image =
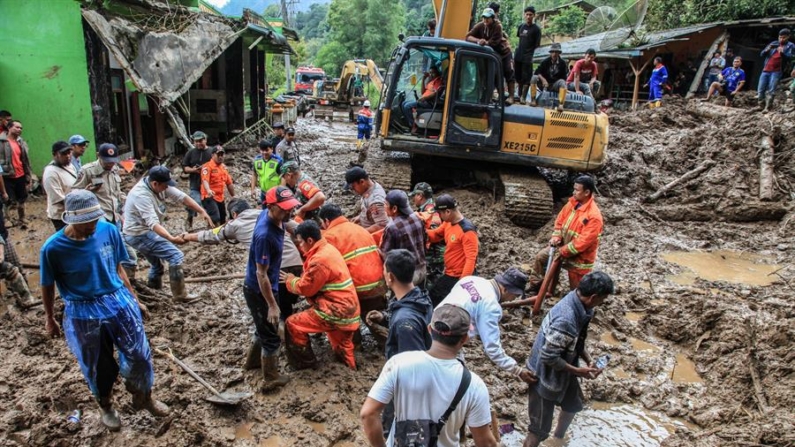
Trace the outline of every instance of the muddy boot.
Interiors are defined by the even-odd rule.
[[[184,228],[186,232],[190,232],[192,230],[193,224],[194,219],[192,215],[189,215],[186,220],[185,224],[185,228]]]
[[[290,380],[288,376],[280,374],[278,354],[271,354],[273,355],[261,356],[261,369],[264,382],[262,388],[263,391],[269,391],[286,385]]]
[[[172,266],[169,266],[169,278],[173,301],[178,302],[184,302],[188,301],[188,298],[185,287],[185,280],[183,271],[181,265],[176,265]]]
[[[162,276],[155,276],[157,277],[147,279],[147,287],[152,288],[150,289],[158,290],[162,289]]]
[[[256,369],[261,367],[261,344],[258,338],[255,337],[251,344],[247,353],[246,360],[244,366],[244,370],[249,370]]]
[[[115,409],[112,408],[111,396],[107,396],[99,399],[98,400],[100,410],[101,422],[109,431],[114,432],[119,431],[121,427],[121,422]]]
[[[767,112],[772,111],[772,106],[773,98],[772,96],[770,97],[765,98],[765,104],[763,110],[763,112]]]
[[[524,85],[521,87],[520,98],[520,104],[526,104],[526,100],[528,92],[530,86],[528,85]]]
[[[32,295],[24,278],[14,266],[14,270],[12,278],[8,280],[8,288],[17,294],[17,303],[20,308],[24,310],[28,309],[41,303],[41,302]]]
[[[317,360],[310,344],[304,347],[298,346],[288,342],[285,345],[288,363],[293,369],[298,370],[306,369],[315,366]]]
[[[159,401],[155,400],[151,397],[151,392],[136,391],[132,391],[132,406],[136,411],[147,410],[152,416],[163,417],[168,415],[170,411],[169,407],[165,404]],[[126,389],[130,390],[129,385]]]

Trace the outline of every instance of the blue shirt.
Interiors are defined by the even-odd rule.
[[[260,290],[257,278],[257,263],[266,266],[268,275],[274,295],[278,294],[279,286],[279,272],[281,263],[285,231],[270,220],[267,211],[263,211],[257,219],[252,237],[244,285],[258,292]]]
[[[97,223],[96,232],[83,241],[73,240],[66,236],[63,229],[50,236],[41,248],[40,257],[40,285],[45,286],[56,285],[61,296],[67,306],[67,312],[72,305],[89,305],[97,303],[100,298],[113,293],[125,286],[117,272],[118,264],[129,259],[127,251],[116,226],[100,219]],[[97,309],[104,306],[90,306],[80,312],[82,318],[100,317],[105,313],[116,314],[110,309]]]
[[[661,86],[667,81],[668,75],[667,69],[663,66],[660,66],[660,68],[654,68],[651,75],[649,82],[649,86],[656,87]]]
[[[744,71],[740,68],[728,67],[723,70],[721,74],[726,82],[726,88],[731,92],[735,91],[740,81],[746,80]]]

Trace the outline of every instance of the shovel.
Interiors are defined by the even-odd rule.
[[[178,365],[203,386],[213,393],[212,395],[205,397],[205,400],[218,405],[231,406],[237,405],[243,400],[250,397],[254,394],[250,392],[235,392],[225,391],[221,393],[214,388],[214,387],[204,380],[186,364],[173,355],[170,350],[167,352],[154,347],[155,352],[169,358]]]

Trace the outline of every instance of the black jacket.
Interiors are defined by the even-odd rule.
[[[385,348],[387,360],[399,353],[408,351],[427,350],[431,345],[431,338],[427,328],[431,321],[433,309],[429,296],[417,286],[401,299],[391,301],[388,308],[389,320],[389,329]]]

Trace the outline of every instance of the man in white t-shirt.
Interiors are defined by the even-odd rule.
[[[429,329],[432,339],[431,348],[427,351],[411,351],[397,354],[386,363],[378,379],[371,389],[361,410],[361,417],[365,434],[371,447],[395,446],[395,431],[398,423],[404,421],[425,420],[438,421],[452,403],[463,377],[464,367],[455,357],[467,341],[471,323],[469,313],[461,307],[445,304],[435,309]],[[471,381],[462,398],[439,434],[437,447],[459,447],[459,429],[465,424],[470,428],[476,447],[496,447],[497,443],[490,429],[491,415],[488,391],[482,379],[471,372]],[[395,401],[395,421],[387,441],[383,436],[380,414],[389,401]]]

